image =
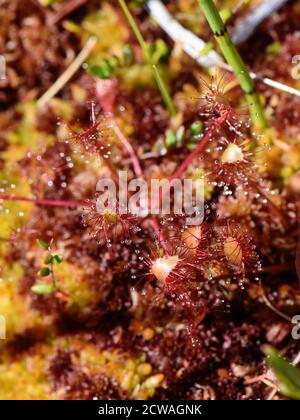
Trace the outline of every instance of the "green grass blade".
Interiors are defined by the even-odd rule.
[[[125,1],[123,0],[118,0],[121,7],[140,45],[143,52],[145,62],[152,66],[153,74],[162,97],[168,110],[172,116],[176,115],[176,109],[169,92],[167,86],[162,78],[156,65],[152,63],[148,53],[147,43],[144,39],[142,34],[131,13]]]
[[[251,118],[254,124],[258,128],[263,128],[266,126],[266,122],[263,110],[258,93],[257,94],[255,84],[250,76],[249,72],[243,60],[234,44],[233,44],[227,31],[224,23],[213,1],[214,0],[198,0],[218,44],[226,61],[232,68],[240,84],[246,95],[250,111]]]
[[[265,350],[265,354],[267,355],[267,361],[274,371],[275,374],[278,379],[280,385],[280,389],[283,395],[287,396],[294,399],[300,400],[300,370],[280,356],[278,352],[273,348],[268,346]]]

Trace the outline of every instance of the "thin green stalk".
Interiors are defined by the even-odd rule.
[[[233,70],[240,83],[241,86],[246,95],[250,111],[251,118],[254,124],[258,128],[263,128],[266,126],[266,122],[263,110],[259,96],[256,90],[255,83],[251,78],[248,70],[236,47],[232,42],[228,33],[225,25],[213,1],[214,0],[198,0],[201,7],[219,45],[224,57]]]
[[[176,115],[176,109],[170,95],[165,83],[162,78],[160,73],[159,70],[156,65],[152,65],[153,70],[155,79],[160,91],[165,103],[167,108],[171,115]]]
[[[168,89],[162,77],[161,76],[157,67],[153,62],[152,64],[149,54],[146,42],[127,5],[125,0],[118,0],[121,7],[138,41],[143,52],[144,59],[147,64],[151,66],[155,80],[160,91],[162,97],[168,110],[172,116],[176,115],[176,109],[173,102]]]
[[[146,57],[147,55],[147,45],[140,30],[133,17],[125,1],[126,0],[119,0],[119,3],[131,27],[143,51],[144,56]]]

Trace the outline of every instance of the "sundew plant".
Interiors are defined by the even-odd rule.
[[[259,5],[254,1],[159,1],[38,1],[4,0],[1,5],[0,51],[5,60],[5,73],[0,82],[1,117],[0,122],[0,399],[132,400],[300,399],[298,320],[300,316],[300,241],[299,237],[300,195],[300,87],[295,68],[298,63],[300,5],[295,1]],[[240,41],[241,25],[246,29]]]

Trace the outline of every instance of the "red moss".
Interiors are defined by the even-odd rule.
[[[49,367],[49,372],[50,380],[52,381],[54,390],[62,393],[64,399],[87,400],[98,399],[103,400],[126,399],[126,395],[113,380],[110,379],[103,375],[89,376],[80,366],[76,366],[72,361],[72,353],[65,350],[58,349],[57,353],[50,362]]]

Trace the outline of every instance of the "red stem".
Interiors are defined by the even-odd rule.
[[[60,200],[45,199],[31,198],[23,197],[8,195],[4,195],[0,194],[0,200],[11,201],[16,201],[31,202],[37,205],[51,206],[56,207],[88,207],[92,205],[92,204],[86,201]]]
[[[122,132],[115,118],[113,110],[113,106],[115,102],[116,94],[116,85],[115,80],[111,79],[106,81],[96,81],[96,94],[98,98],[100,104],[107,116],[117,137],[126,150],[131,159],[133,166],[134,172],[137,177],[143,177],[143,171],[141,165],[133,147],[130,142]]]
[[[136,153],[134,149],[129,141],[123,133],[118,125],[113,112],[111,106],[106,106],[105,102],[100,100],[102,104],[103,109],[107,112],[109,120],[115,133],[122,144],[126,150],[131,159],[135,175],[138,177],[145,179],[145,178],[140,162]],[[167,252],[168,250],[168,245],[163,238],[163,234],[160,229],[159,224],[156,218],[151,217],[150,222],[154,231],[160,242],[163,248]]]
[[[136,176],[139,177],[143,177],[143,172],[138,158],[131,144],[128,140],[124,135],[118,125],[112,112],[109,116],[109,119],[112,125],[112,127],[115,133],[120,141],[127,151],[131,159],[133,166],[134,171]]]
[[[190,164],[191,164],[195,157],[203,151],[206,145],[211,138],[219,127],[224,123],[227,117],[227,115],[222,115],[222,116],[218,118],[197,146],[185,159],[172,176],[171,175],[170,181],[172,181],[177,178],[180,178],[183,173]]]

